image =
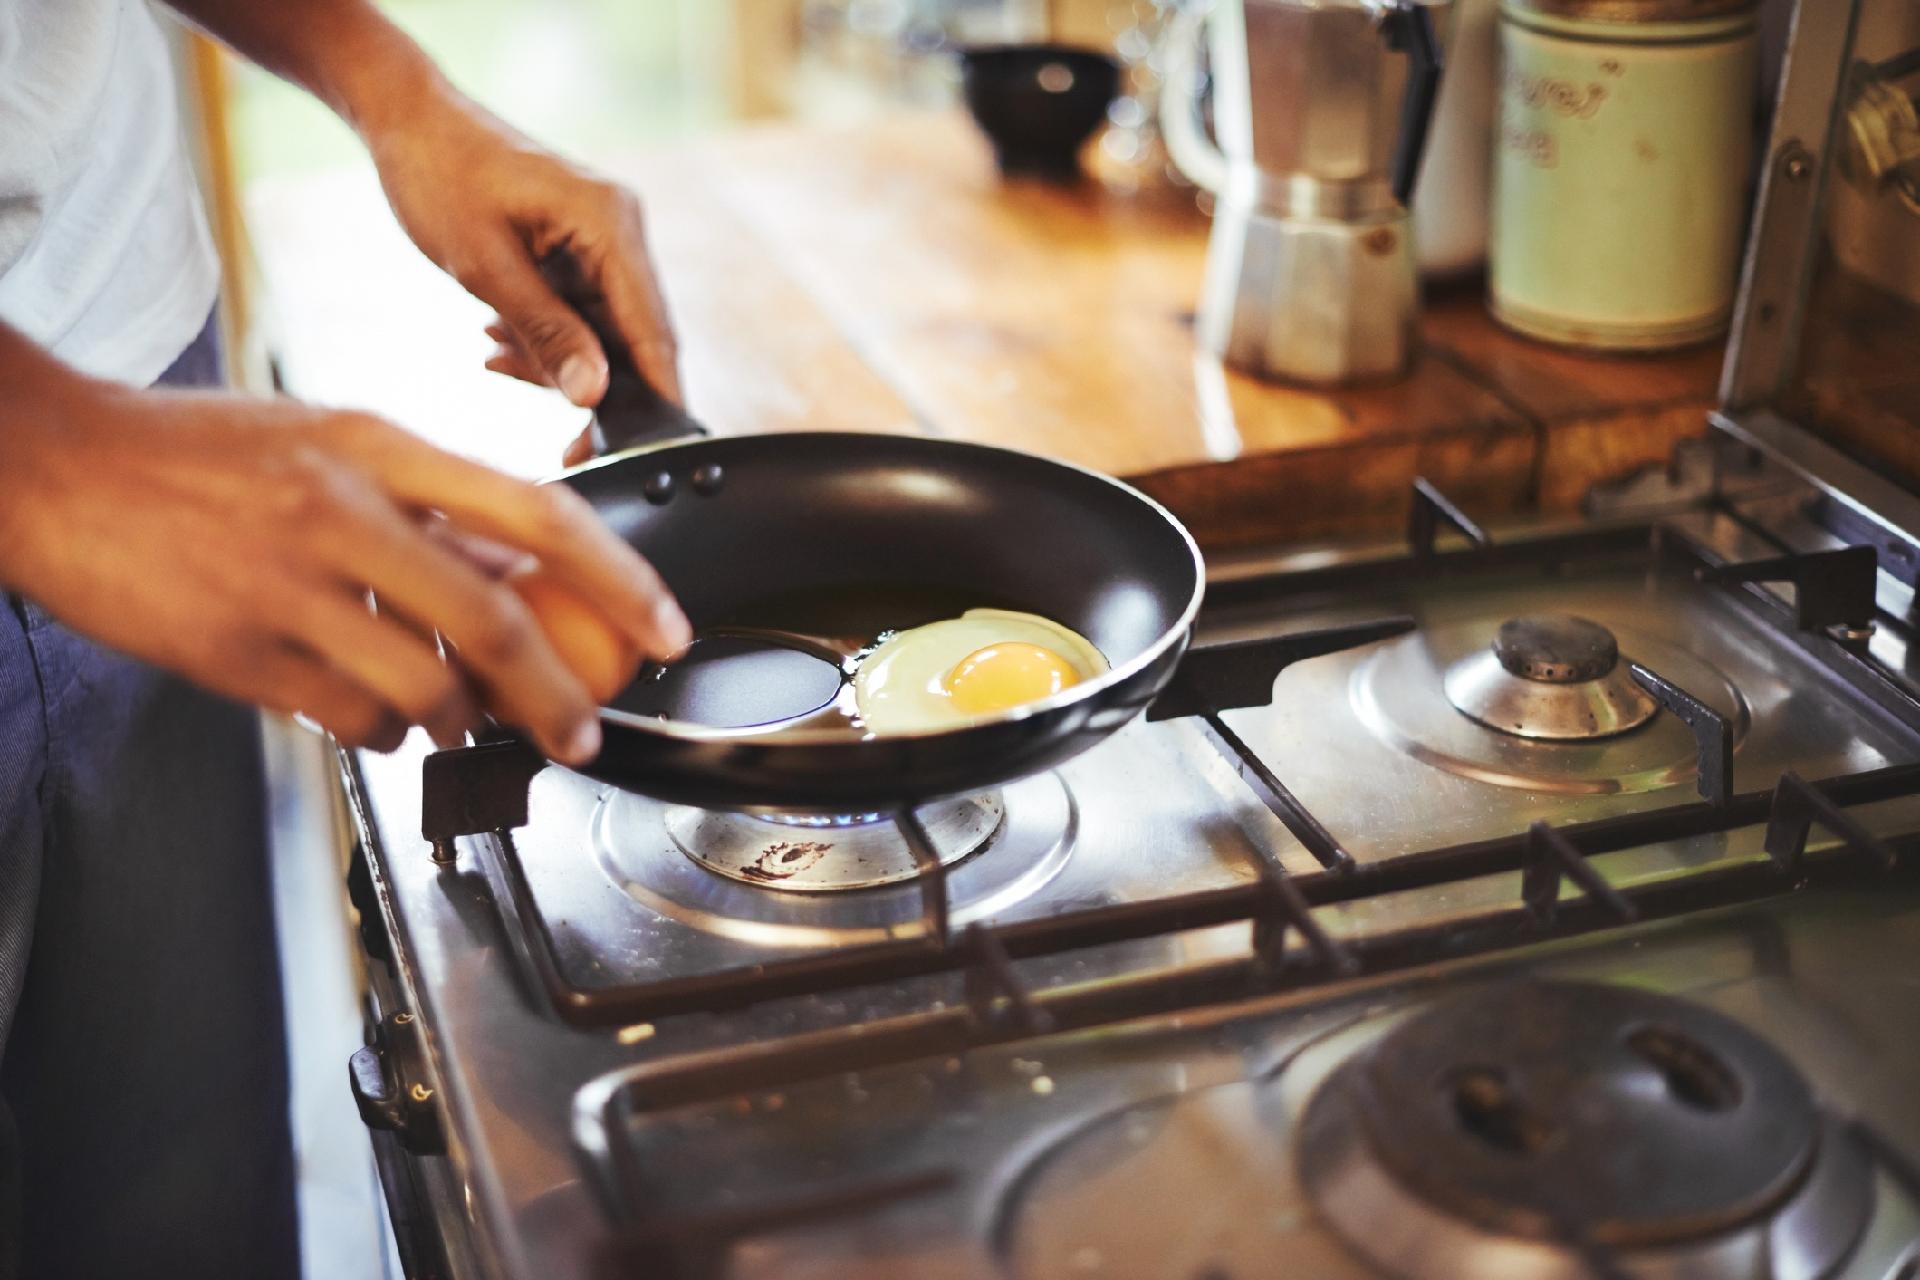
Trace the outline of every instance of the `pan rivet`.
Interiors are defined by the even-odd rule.
[[[675,491],[675,481],[671,474],[663,471],[648,478],[643,487],[642,492],[647,501],[655,505],[662,505],[671,500]]]
[[[725,481],[725,471],[719,464],[707,464],[698,468],[693,472],[691,480],[694,490],[701,495],[710,496],[719,492]]]

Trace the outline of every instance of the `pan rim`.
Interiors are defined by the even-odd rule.
[[[761,749],[839,747],[857,748],[872,743],[900,743],[945,739],[982,729],[1018,723],[1074,707],[1132,679],[1164,659],[1169,650],[1188,642],[1203,603],[1206,587],[1206,565],[1198,544],[1183,522],[1159,501],[1118,477],[1072,462],[1009,446],[894,432],[807,431],[679,438],[624,449],[571,467],[546,478],[540,483],[558,483],[627,459],[723,440],[882,439],[909,441],[933,447],[1007,455],[1074,472],[1113,488],[1157,513],[1184,545],[1191,565],[1193,585],[1179,615],[1155,642],[1123,664],[1043,700],[938,729],[883,734],[828,730],[769,730],[764,726],[729,728],[700,725],[694,722],[647,717],[605,706],[600,708],[601,723],[652,736],[690,743],[751,745]]]

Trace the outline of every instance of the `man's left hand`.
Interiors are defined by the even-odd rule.
[[[627,356],[655,388],[677,403],[681,399],[675,341],[647,248],[641,206],[632,191],[549,153],[465,99],[449,91],[426,111],[370,140],[385,192],[400,222],[427,256],[498,313],[487,331],[499,344],[486,367],[559,390],[583,408],[597,404],[608,384],[608,357],[585,320],[548,285],[537,264],[556,248],[568,251],[586,280],[605,300],[605,309],[625,343]],[[566,451],[568,464],[586,459],[585,434]]]

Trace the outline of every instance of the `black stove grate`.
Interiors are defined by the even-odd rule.
[[[1386,972],[1715,907],[1753,902],[1816,885],[1853,885],[1920,871],[1920,831],[1900,842],[1892,866],[1885,861],[1888,846],[1845,820],[1840,848],[1784,862],[1773,858],[1713,865],[1684,875],[1598,893],[1577,877],[1582,894],[1546,902],[1540,890],[1476,917],[1335,940],[1312,920],[1313,907],[1529,867],[1545,856],[1560,868],[1604,852],[1644,845],[1640,828],[1657,813],[1557,828],[1536,828],[1513,838],[1430,851],[1408,872],[1397,861],[1363,864],[1350,873],[1319,872],[1292,878],[1273,868],[1246,885],[1092,909],[996,927],[972,926],[957,945],[866,957],[859,972],[868,983],[977,967],[988,975],[970,983],[966,1005],[816,1032],[692,1054],[638,1066],[629,1075],[629,1101],[639,1109],[665,1108],[791,1085],[799,1080],[1028,1038],[1024,1023],[1064,1031],[1324,983],[1332,978]],[[1235,922],[1251,922],[1269,945],[1249,956],[1151,972],[1090,987],[1026,991],[1005,961]],[[1802,787],[1834,809],[1920,793],[1920,765],[1903,765]],[[1678,820],[1681,834],[1704,834],[1769,821],[1777,791],[1737,795],[1727,810],[1692,804]],[[1298,931],[1307,947],[1283,950],[1276,944],[1288,929]],[[1017,1019],[996,1013],[999,1000],[1031,1012]]]
[[[970,1022],[995,1029],[1039,1025],[1045,1003],[1022,992],[1013,962],[1237,922],[1253,925],[1258,974],[1325,977],[1416,964],[1560,932],[1579,931],[1781,892],[1803,881],[1807,834],[1815,823],[1881,865],[1893,866],[1894,854],[1844,813],[1848,806],[1920,793],[1920,766],[1900,766],[1813,784],[1788,774],[1772,792],[1732,793],[1732,728],[1712,707],[1656,672],[1634,663],[1633,678],[1695,732],[1702,803],[1687,803],[1555,829],[1543,825],[1509,836],[1360,863],[1221,716],[1224,711],[1268,703],[1278,674],[1293,663],[1387,639],[1412,629],[1409,618],[1387,619],[1191,650],[1148,719],[1193,718],[1257,797],[1321,864],[1321,872],[1292,877],[1264,850],[1248,883],[1063,912],[1049,917],[951,932],[946,872],[913,811],[895,817],[922,873],[920,935],[641,984],[591,987],[568,977],[520,861],[511,830],[527,821],[527,784],[545,761],[516,740],[435,753],[424,764],[423,828],[438,861],[453,861],[460,837],[480,836],[496,901],[543,993],[559,1016],[576,1026],[599,1027],[954,972],[966,974]],[[1490,567],[1551,566],[1611,553],[1678,560],[1696,576],[1754,592],[1753,580],[1820,581],[1820,569],[1863,560],[1820,553],[1731,568],[1705,565],[1698,549],[1654,525],[1497,546],[1452,518],[1453,505],[1424,481],[1416,487],[1416,535],[1444,521],[1468,534],[1472,548],[1442,553],[1418,535],[1409,556],[1354,568],[1361,585]],[[1516,918],[1483,933],[1458,925],[1339,944],[1313,919],[1312,908],[1502,873],[1523,873]],[[1775,876],[1756,876],[1753,868],[1705,868],[1671,885],[1630,893],[1615,889],[1587,863],[1595,855],[1750,826],[1765,821]],[[1307,592],[1357,584],[1310,571]],[[1302,966],[1284,946],[1290,934],[1304,939],[1311,964]],[[1560,899],[1565,879],[1580,887],[1579,899]],[[1243,582],[1232,596],[1258,594],[1262,584]],[[1775,621],[1785,627],[1792,614],[1780,604]]]
[[[964,1006],[681,1056],[628,1069],[586,1120],[603,1135],[602,1186],[623,1221],[616,1252],[624,1263],[642,1258],[683,1280],[724,1273],[725,1251],[739,1240],[830,1216],[875,1211],[900,1200],[938,1193],[960,1179],[957,1169],[925,1168],[863,1184],[844,1195],[810,1196],[666,1220],[649,1219],[624,1189],[642,1184],[621,1135],[644,1114],[793,1086],[800,1082],[1303,988],[1349,976],[1390,972],[1585,932],[1767,898],[1817,885],[1859,884],[1920,870],[1920,835],[1901,840],[1898,851],[1860,827],[1844,807],[1920,793],[1920,766],[1910,764],[1814,785],[1787,774],[1773,792],[1736,795],[1726,806],[1690,805],[1671,817],[1681,831],[1702,833],[1766,821],[1770,859],[1709,868],[1676,879],[1623,889],[1607,884],[1586,859],[1605,850],[1634,847],[1658,813],[1559,828],[1536,823],[1523,837],[1428,852],[1411,876],[1387,862],[1293,878],[1271,865],[1249,886],[1111,908],[997,928],[971,925],[949,960],[967,966]],[[1080,989],[1030,991],[1013,970],[1014,956],[1046,953],[1053,942],[1086,945],[1236,920],[1254,922],[1253,954]],[[1477,918],[1337,941],[1315,923],[1311,907],[1451,879],[1450,869],[1523,869],[1522,902]],[[1870,1157],[1920,1203],[1920,1174],[1907,1154],[1856,1120]],[[1582,1253],[1594,1276],[1624,1275],[1608,1246],[1586,1240]],[[1814,856],[1804,850],[1808,829],[1816,822],[1842,839],[1840,848]],[[1562,876],[1580,886],[1579,897],[1561,897]],[[1286,946],[1291,930],[1305,938],[1304,952]]]

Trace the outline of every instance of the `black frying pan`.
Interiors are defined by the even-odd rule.
[[[660,680],[644,677],[603,711],[604,749],[583,772],[631,790],[709,808],[872,812],[983,789],[1055,766],[1119,729],[1159,695],[1187,647],[1203,592],[1203,564],[1191,536],[1163,507],[1126,485],[1089,471],[1005,449],[924,438],[835,433],[713,438],[644,383],[609,336],[602,336],[615,370],[595,420],[606,446],[619,451],[556,477],[590,499],[600,516],[659,570],[686,610],[698,637],[684,664]],[[1047,617],[1086,635],[1111,663],[1107,674],[988,721],[936,732],[863,738],[840,727],[771,732],[753,725],[803,713],[829,696],[840,675],[801,642],[720,633],[727,627],[810,634],[870,636],[880,627],[916,625],[977,606],[1015,608]],[[549,274],[603,335],[610,329],[597,302],[549,261]]]

